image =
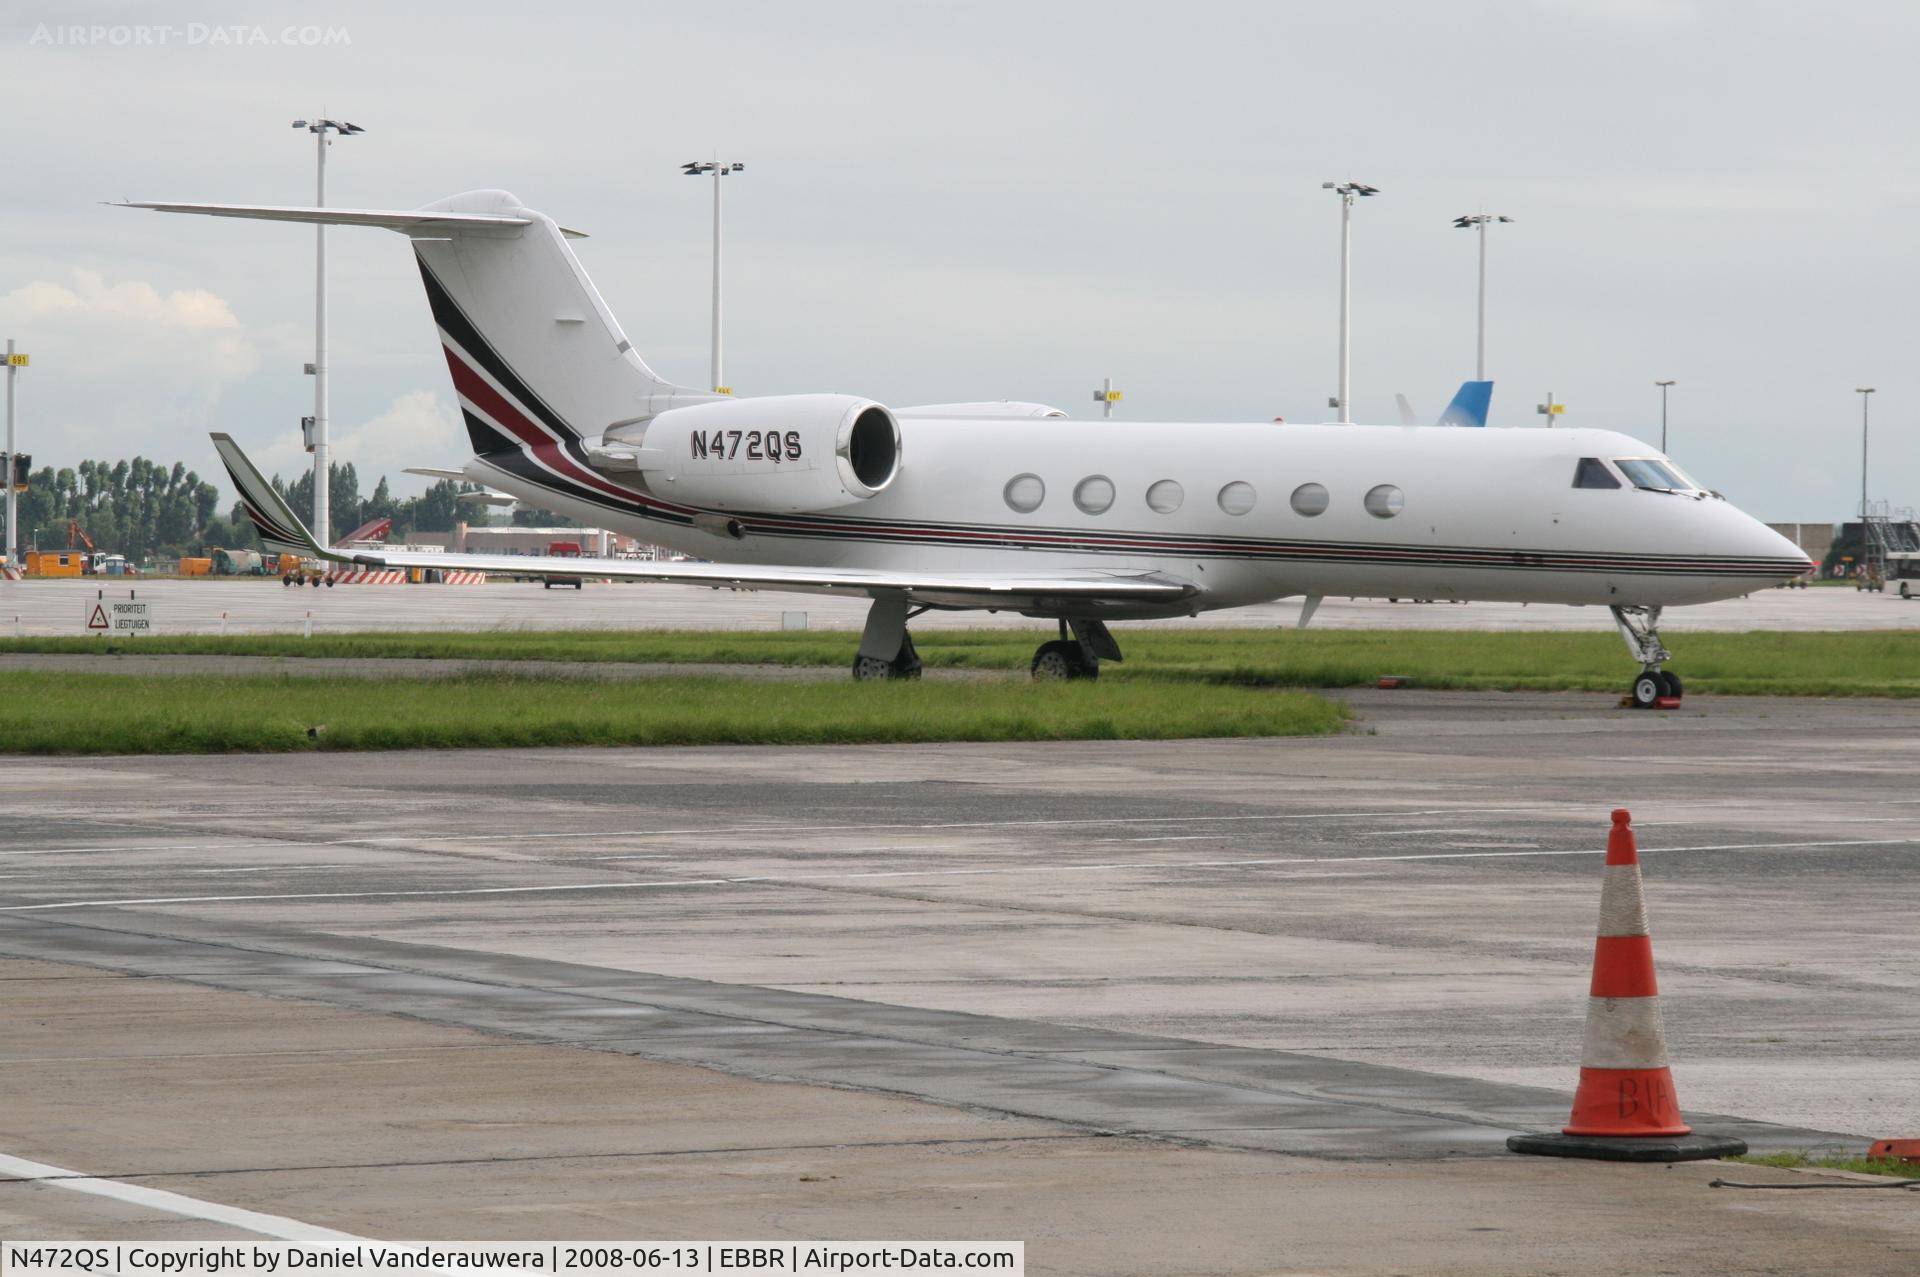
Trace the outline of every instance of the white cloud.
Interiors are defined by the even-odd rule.
[[[0,327],[16,336],[33,361],[20,390],[27,451],[33,437],[58,439],[58,451],[71,460],[80,456],[175,455],[182,430],[204,427],[225,391],[257,370],[260,355],[229,304],[217,294],[197,288],[165,292],[137,278],[111,282],[93,270],[73,269],[66,283],[38,278],[0,296]]]

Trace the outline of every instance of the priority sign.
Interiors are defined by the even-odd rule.
[[[127,600],[106,600],[101,597],[86,605],[84,628],[89,633],[139,634],[149,632],[153,622],[150,602],[135,599],[131,594]]]

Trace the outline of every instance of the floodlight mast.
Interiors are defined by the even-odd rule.
[[[1513,219],[1503,215],[1482,213],[1457,217],[1452,224],[1456,228],[1478,228],[1478,294],[1477,317],[1476,380],[1486,381],[1487,254],[1487,227],[1490,222],[1511,223]]]
[[[711,322],[711,362],[710,373],[711,389],[718,393],[731,393],[731,389],[724,384],[722,373],[722,177],[744,170],[742,163],[726,163],[715,161],[687,162],[681,166],[684,175],[693,176],[711,175],[713,179],[712,317]]]
[[[1664,456],[1668,451],[1668,390],[1677,383],[1673,380],[1656,380],[1655,385],[1661,389],[1661,405],[1662,409],[1661,422],[1661,451]]]
[[[1868,460],[1869,398],[1877,389],[1873,387],[1858,387],[1855,392],[1861,396],[1862,418],[1862,466],[1860,511],[1863,539],[1866,532],[1866,521],[1868,514]]]
[[[1331,404],[1340,410],[1339,422],[1351,423],[1350,394],[1350,360],[1351,235],[1352,209],[1356,198],[1377,195],[1378,188],[1352,181],[1337,183],[1329,181],[1322,184],[1322,189],[1334,190],[1340,197],[1342,209],[1339,332],[1339,383],[1338,398]]]
[[[328,436],[328,307],[326,265],[326,224],[316,224],[316,250],[315,357],[313,367],[315,382],[315,405],[310,446],[314,459],[312,532],[321,546],[330,545],[330,450]],[[366,131],[353,123],[323,118],[294,120],[290,127],[307,130],[316,137],[316,207],[325,207],[326,159],[332,133],[344,137]]]

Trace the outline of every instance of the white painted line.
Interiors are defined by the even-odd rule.
[[[1459,851],[1353,856],[1281,857],[1179,862],[1120,862],[976,867],[957,869],[914,869],[754,875],[644,881],[623,881],[504,887],[92,899],[0,907],[0,913],[27,912],[96,907],[355,899],[445,898],[481,896],[676,889],[705,886],[762,885],[793,886],[816,882],[1058,873],[1183,871],[1272,866],[1312,865],[1322,869],[1355,863],[1601,855],[1601,849],[1564,849]],[[1768,851],[1852,847],[1920,845],[1920,838],[1740,844],[1640,849],[1641,855],[1739,851]]]
[[[34,848],[0,851],[0,857],[117,852],[219,851],[285,848],[372,846],[399,843],[492,843],[570,838],[583,842],[750,833],[783,834],[801,832],[907,831],[1080,826],[1126,826],[1148,824],[1309,820],[1355,818],[1401,818],[1533,811],[1549,804],[1529,804],[1524,806],[1374,811],[1109,818],[1093,818],[927,823],[796,825],[770,824],[659,830],[532,832],[437,835],[396,835],[311,841],[288,839],[270,842],[92,846],[84,847]],[[627,856],[569,857],[586,860],[623,859]]]
[[[149,1209],[239,1228],[263,1236],[292,1241],[369,1241],[358,1235],[327,1229],[289,1218],[204,1201],[179,1194],[115,1180],[96,1178],[77,1172],[0,1153],[0,1175],[102,1197]]]
[[[1399,837],[1403,836],[1445,834],[1450,835],[1492,835],[1494,831],[1478,828],[1424,828],[1414,829],[1371,831],[1360,832],[1354,836],[1365,837]]]

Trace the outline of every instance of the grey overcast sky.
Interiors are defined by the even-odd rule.
[[[1920,502],[1916,335],[1920,9],[1911,3],[1643,0],[1249,3],[650,0],[554,4],[13,0],[0,18],[0,103],[5,123],[0,324],[35,360],[20,382],[24,450],[51,464],[140,453],[218,474],[207,431],[234,433],[269,471],[301,468],[297,418],[311,410],[312,234],[303,228],[172,217],[102,206],[122,198],[311,203],[314,147],[289,121],[322,111],[368,128],[332,151],[331,204],[407,208],[462,190],[497,186],[593,236],[576,250],[638,348],[662,374],[697,385],[706,377],[709,188],[678,173],[681,161],[716,155],[748,165],[728,186],[728,378],[741,394],[837,390],[896,404],[1010,396],[1092,412],[1091,389],[1112,374],[1132,419],[1324,419],[1335,386],[1338,208],[1321,181],[1352,176],[1383,190],[1356,211],[1354,402],[1358,420],[1394,422],[1399,391],[1429,420],[1473,368],[1474,241],[1450,220],[1479,209],[1515,218],[1493,232],[1489,361],[1496,427],[1533,428],[1546,391],[1570,405],[1564,421],[1658,438],[1658,378],[1674,378],[1671,452],[1699,478],[1769,520],[1839,520],[1854,511],[1859,483],[1859,385],[1876,385],[1872,497]],[[405,241],[383,231],[333,231],[333,424],[340,458],[416,492],[402,465],[458,465],[466,445]]]

